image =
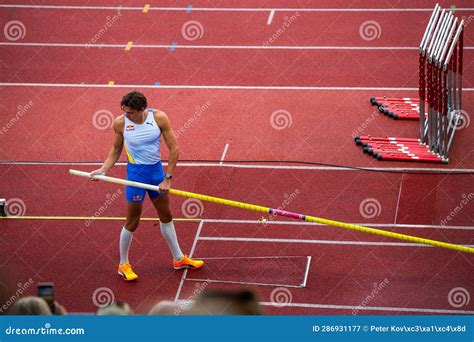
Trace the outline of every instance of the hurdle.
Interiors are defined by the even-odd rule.
[[[453,142],[456,131],[462,116],[463,36],[464,20],[460,20],[453,15],[452,11],[443,9],[437,4],[434,9],[429,20],[419,46],[419,98],[404,98],[374,97],[370,98],[370,103],[378,108],[380,112],[394,119],[419,120],[419,133],[417,139],[411,140],[412,144],[408,146],[401,138],[391,137],[380,138],[368,136],[355,137],[356,145],[363,145],[364,151],[380,160],[416,161],[442,163],[449,163],[448,155]]]

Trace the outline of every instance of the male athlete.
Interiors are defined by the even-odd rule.
[[[160,111],[147,108],[147,99],[142,93],[135,91],[125,95],[120,103],[124,114],[117,117],[114,123],[114,143],[104,163],[100,169],[93,171],[90,175],[105,175],[113,166],[119,158],[124,147],[128,158],[127,169],[127,180],[135,181],[159,186],[159,192],[126,186],[127,213],[126,222],[121,232],[120,239],[120,262],[117,273],[126,281],[138,280],[138,276],[133,270],[128,258],[129,251],[134,232],[138,226],[142,210],[142,204],[147,192],[159,216],[161,232],[171,251],[173,258],[173,265],[175,269],[190,268],[196,269],[202,267],[204,262],[200,260],[194,260],[183,254],[179,246],[172,218],[167,192],[171,186],[173,174],[175,170],[179,155],[179,150],[175,136],[166,114]],[[162,135],[169,151],[168,169],[165,175],[162,165],[160,154],[160,143]]]

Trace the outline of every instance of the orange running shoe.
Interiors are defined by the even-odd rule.
[[[133,281],[137,279],[138,279],[138,275],[135,273],[133,271],[132,267],[130,263],[125,263],[121,265],[119,265],[118,270],[118,274],[123,277],[125,281]]]
[[[202,267],[204,263],[205,262],[201,260],[197,260],[189,258],[188,255],[184,255],[184,256],[181,260],[177,261],[173,259],[173,263],[174,269],[182,269],[186,268],[197,269]]]

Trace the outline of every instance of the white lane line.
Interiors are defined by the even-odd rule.
[[[397,202],[395,215],[394,220],[394,224],[398,223],[397,222],[398,213],[399,209],[401,195],[402,191],[402,187],[404,174],[402,174],[401,179],[401,181],[399,191]]]
[[[341,167],[333,166],[319,166],[315,165],[311,166],[285,165],[270,165],[238,163],[240,164],[228,163],[221,164],[215,163],[187,162],[180,162],[179,166],[192,167],[224,167],[250,169],[255,169],[306,170],[339,171],[381,171],[410,172],[426,172],[443,174],[450,173],[474,173],[474,169],[432,168],[414,168],[374,167],[365,167],[361,170],[342,166]],[[51,165],[56,166],[65,165],[82,166],[80,165],[89,166],[102,165],[104,162],[55,162],[27,161],[29,162],[21,161],[0,161],[0,165]],[[114,165],[125,166],[128,164],[124,162],[118,162]],[[163,162],[163,165],[167,166],[167,162]]]
[[[220,163],[218,164],[223,165],[225,157],[226,156],[229,145],[227,142],[224,147],[224,149],[220,159]]]
[[[336,305],[315,304],[311,303],[285,303],[285,307],[315,308],[320,309],[352,310],[363,311],[374,311],[411,312],[429,313],[452,314],[474,314],[474,311],[462,310],[431,309],[429,308],[418,308],[396,307],[387,307],[365,306]],[[261,305],[268,306],[274,306],[274,302],[260,302]]]
[[[302,287],[305,288],[307,284],[307,280],[309,272],[311,262],[312,258],[312,256],[307,256],[307,264],[303,282]]]
[[[377,224],[369,223],[351,223],[350,224],[358,225],[375,228],[380,227],[402,228],[409,229],[433,229],[456,230],[474,230],[474,226],[453,226],[431,225],[396,224],[388,223],[381,223]],[[202,221],[208,223],[246,224],[247,229],[249,224],[261,225],[263,221],[257,220],[222,219],[206,219],[174,218],[178,221],[197,222]],[[70,220],[71,216],[19,216],[1,217],[0,215],[0,220]],[[317,226],[326,227],[327,225],[314,222],[286,221],[267,221],[266,224],[275,225],[285,225],[308,226]],[[95,218],[93,216],[92,219],[105,221],[110,220],[125,220],[125,217],[110,217],[103,216]],[[157,221],[157,218],[152,218],[142,217],[142,221]],[[73,217],[77,220],[88,220],[92,217]]]
[[[272,50],[341,50],[345,51],[350,50],[405,50],[410,51],[419,49],[418,47],[400,46],[296,46],[288,45],[284,46],[272,45],[184,45],[162,44],[137,44],[132,46],[135,48],[143,48],[166,49],[175,48],[175,50],[182,49],[229,49]],[[32,42],[0,42],[0,46],[16,46],[39,47],[72,47],[95,48],[101,49],[104,48],[113,48],[124,49],[128,44],[101,44],[73,43],[54,43]],[[474,50],[474,46],[464,46],[464,50]]]
[[[241,242],[247,242],[290,243],[313,244],[347,245],[377,246],[407,247],[434,247],[430,245],[411,243],[382,242],[356,241],[330,240],[315,240],[293,239],[264,238],[251,238],[229,237],[199,237],[199,241],[228,241],[232,242],[236,241]],[[461,245],[468,247],[474,247],[474,245]]]
[[[213,283],[222,283],[233,284],[248,285],[263,286],[280,287],[299,288],[303,287],[301,285],[281,284],[274,283],[270,283],[248,282],[242,281],[220,280],[209,279],[189,278],[185,278],[186,281],[204,282]]]
[[[113,85],[103,84],[51,83],[9,83],[4,82],[0,83],[0,87],[57,87],[80,88],[106,88],[110,89],[123,88],[166,89],[208,89],[231,90],[295,90],[299,91],[303,90],[310,91],[314,90],[331,91],[417,91],[420,89],[413,87],[352,87],[314,86],[244,86],[200,85],[175,85],[125,84],[115,84]],[[474,91],[474,88],[463,88],[463,91]]]
[[[275,9],[272,9],[269,14],[268,20],[267,21],[267,25],[271,25],[275,12]]]
[[[272,10],[280,12],[432,12],[434,8],[276,8]],[[143,6],[139,7],[125,6],[72,6],[50,5],[26,5],[0,4],[0,8],[14,8],[37,9],[63,9],[86,10],[114,10],[118,11],[125,10],[143,11]],[[269,8],[234,8],[200,7],[193,7],[191,11],[200,11],[217,12],[221,11],[230,12],[266,12],[273,9]],[[188,7],[150,7],[148,11],[186,11]],[[456,8],[456,11],[474,11],[474,8]]]
[[[193,243],[191,250],[188,257],[192,257],[195,250],[200,233],[202,228],[204,224],[204,221],[200,221]],[[181,293],[184,282],[188,269],[185,269],[183,272],[174,300],[175,302],[179,300],[180,293]]]
[[[211,257],[199,257],[200,260],[225,260],[244,259],[290,259],[303,258],[307,258],[311,256],[284,256],[278,255],[280,256],[231,256]]]
[[[474,230],[474,226],[453,226],[431,225],[398,224],[386,223],[381,223],[377,224],[371,223],[351,223],[351,224],[377,228],[378,227],[404,228],[411,229],[433,229]],[[219,223],[242,224],[240,223],[249,224],[262,224],[262,222],[258,220],[250,220],[216,219],[204,219],[205,222],[210,223]],[[322,224],[314,222],[287,221],[267,221],[266,224],[283,225],[294,225],[317,226],[326,227],[327,225]]]

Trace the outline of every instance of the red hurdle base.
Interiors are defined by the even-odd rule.
[[[439,163],[448,163],[448,160],[443,158],[436,154],[430,151],[428,146],[421,143],[418,139],[410,138],[380,137],[364,136],[356,136],[354,139],[357,145],[363,147],[363,152],[368,154],[379,160],[406,161],[413,161]]]
[[[420,103],[418,98],[398,98],[376,97],[371,97],[370,102],[373,106],[377,106],[378,110],[382,113],[396,120],[398,119],[409,120],[419,120],[419,103]]]

